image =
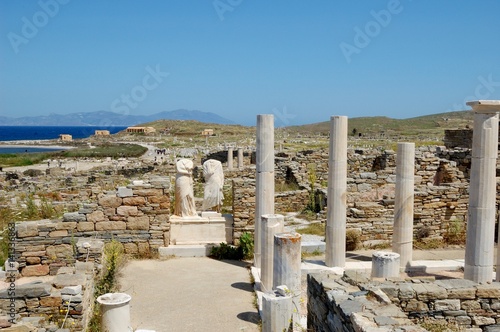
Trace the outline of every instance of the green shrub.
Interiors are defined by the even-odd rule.
[[[243,259],[244,259],[248,260],[253,258],[254,250],[254,241],[253,234],[251,233],[246,232],[241,235],[239,245],[242,251]]]
[[[461,245],[465,244],[466,236],[466,230],[464,221],[458,220],[454,220],[449,223],[446,233],[444,235],[444,239],[447,244],[460,245]]]

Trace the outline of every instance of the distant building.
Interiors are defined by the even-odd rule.
[[[73,140],[72,135],[68,134],[60,134],[59,137],[60,140],[63,141],[71,141]]]
[[[201,134],[203,136],[213,136],[214,134],[214,130],[212,129],[204,129]]]
[[[128,127],[126,130],[127,133],[142,133],[146,134],[155,133],[156,131],[156,129],[152,127]]]
[[[95,134],[93,135],[98,136],[108,136],[110,135],[110,131],[108,130],[95,130]]]

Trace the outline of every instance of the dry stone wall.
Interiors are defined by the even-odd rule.
[[[16,251],[19,255],[16,261],[20,263],[20,271],[23,276],[40,276],[58,273],[56,269],[67,265],[66,258],[71,259],[74,251],[78,249],[78,244],[84,239],[98,238],[107,241],[114,239],[122,243],[124,247],[125,253],[147,256],[156,251],[161,246],[167,246],[169,242],[170,193],[169,188],[170,178],[157,178],[149,183],[139,183],[125,187],[120,187],[116,190],[99,194],[96,203],[84,204],[80,210],[76,212],[65,213],[61,220],[49,220],[29,221],[16,224],[17,237],[16,242]]]
[[[418,278],[397,281],[371,280],[356,271],[346,271],[343,277],[331,274],[308,274],[308,328],[317,331],[342,331],[342,325],[349,331],[394,331],[400,329],[407,331],[426,331],[417,325],[424,322],[436,322],[470,331],[500,331],[500,283],[478,284],[471,281],[460,279],[427,280]]]

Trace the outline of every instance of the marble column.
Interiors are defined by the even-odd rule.
[[[254,266],[261,269],[261,248],[263,240],[261,234],[261,216],[264,214],[274,214],[274,191],[275,193],[274,183],[274,115],[270,114],[257,115],[256,150],[256,193],[255,216],[254,249]]]
[[[244,158],[243,152],[243,148],[238,148],[237,154],[238,160],[238,168],[241,169],[244,167],[244,162],[243,158]]]
[[[400,267],[404,269],[410,266],[412,259],[413,233],[414,189],[414,177],[415,143],[398,143],[397,148],[396,167],[395,201],[394,214],[394,226],[392,246],[394,252],[400,254]]]
[[[472,107],[474,113],[471,170],[469,189],[469,204],[465,255],[464,278],[476,282],[491,282],[493,275],[494,253],[494,240],[496,189],[496,162],[498,151],[498,126],[500,106],[500,100],[481,100],[468,102],[467,105]],[[497,279],[500,274],[497,270]]]
[[[328,177],[326,236],[325,264],[329,267],[345,267],[346,241],[346,213],[347,205],[346,201],[347,187],[347,142],[348,120],[347,116],[332,116],[330,122],[329,164]]]
[[[277,214],[265,214],[261,216],[261,232],[263,240],[261,250],[261,290],[265,293],[271,293],[273,289],[273,272],[274,250],[274,235],[284,232],[284,216]]]
[[[229,171],[233,170],[233,148],[231,147],[228,148],[227,163],[227,168]]]
[[[279,286],[286,285],[290,291],[292,297],[293,309],[293,322],[300,322],[300,307],[301,285],[301,235],[297,233],[279,233],[274,236],[274,261],[273,284],[273,289],[275,289]]]
[[[281,295],[273,293],[269,294],[263,294],[262,299],[262,332],[288,331],[291,322],[293,309],[292,299],[290,295]]]

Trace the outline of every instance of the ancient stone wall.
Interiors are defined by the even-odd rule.
[[[376,331],[396,331],[398,327],[403,331],[422,332],[426,330],[416,325],[408,319],[403,311],[395,305],[380,291],[366,290],[348,283],[339,275],[329,274],[308,274],[307,279],[307,330],[330,332],[342,331],[353,332]]]
[[[471,149],[472,145],[472,139],[473,129],[457,129],[451,130],[445,130],[444,143],[447,148],[455,148],[459,147]]]
[[[85,331],[92,314],[92,310],[94,303],[94,288],[95,266],[94,261],[85,262],[73,261],[71,266],[60,267],[50,276],[46,276],[43,280],[25,283],[17,283],[13,288],[0,291],[0,315],[10,317],[10,311],[12,307],[16,315],[16,321],[21,324],[28,323],[43,330],[55,330],[63,326],[72,331]],[[7,327],[11,323],[3,322],[2,327]],[[64,257],[66,263],[68,263],[68,257]],[[101,250],[98,255],[100,261]],[[18,331],[23,330],[21,326]]]
[[[315,331],[340,331],[343,325],[348,331],[367,331],[379,328],[384,331],[391,331],[398,327],[408,331],[425,331],[416,325],[425,322],[437,322],[442,321],[443,325],[455,326],[464,329],[478,329],[478,331],[500,331],[500,283],[478,284],[471,281],[460,279],[449,279],[432,281],[415,278],[410,281],[382,281],[370,280],[355,271],[349,271],[342,277],[331,274],[308,274],[308,328]]]
[[[124,247],[125,253],[147,256],[156,251],[161,246],[168,246],[169,240],[170,193],[169,187],[170,178],[157,178],[149,183],[138,183],[124,187],[120,187],[116,190],[98,194],[96,203],[84,204],[82,208],[76,212],[65,213],[62,219],[50,220],[28,221],[16,224],[17,235],[16,242],[16,251],[21,254],[16,261],[20,263],[21,275],[26,276],[38,276],[47,275],[64,264],[64,257],[72,257],[76,244],[86,238],[96,238],[108,241],[114,239],[122,243]]]

